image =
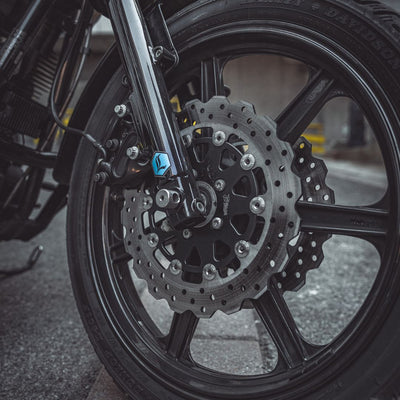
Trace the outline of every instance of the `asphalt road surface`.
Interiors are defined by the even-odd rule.
[[[1,269],[21,266],[25,263],[32,249],[37,245],[44,245],[45,251],[34,269],[22,275],[0,280],[0,400],[32,400],[45,399],[86,400],[102,367],[89,343],[76,310],[68,276],[65,245],[65,210],[55,218],[48,230],[29,243],[12,242],[0,243]],[[286,299],[304,336],[315,343],[326,343],[338,334],[357,311],[371,286],[379,265],[379,257],[375,249],[366,242],[334,236],[324,247],[325,260],[319,269],[308,273],[306,286],[298,293],[288,293]],[[201,322],[192,346],[193,357],[199,362],[211,368],[239,374],[261,373],[271,369],[276,361],[276,351],[268,335],[253,310],[245,310],[233,316],[215,315],[212,320]],[[332,172],[328,183],[335,189],[337,203],[359,205],[372,204],[384,194],[386,184],[381,172],[374,168],[351,168],[346,164],[334,162],[330,165]],[[167,330],[171,314],[164,304],[156,301],[145,292],[142,299],[155,315],[155,319],[162,329]],[[92,391],[89,399],[96,400],[102,398]],[[95,388],[109,381],[100,379]]]

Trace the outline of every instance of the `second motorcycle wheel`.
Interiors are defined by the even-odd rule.
[[[74,169],[68,208],[68,251],[71,276],[78,307],[95,350],[116,383],[133,399],[253,400],[276,399],[353,399],[392,398],[400,389],[398,354],[400,350],[399,196],[400,124],[396,112],[400,107],[398,16],[373,1],[200,1],[178,13],[168,23],[182,62],[166,79],[178,109],[182,135],[208,212],[204,224],[176,231],[156,205],[157,179],[145,174],[135,187],[121,185],[107,186],[94,181],[99,156],[87,142],[81,144]],[[312,147],[302,134],[330,99],[349,97],[366,116],[383,156],[387,183],[379,198],[368,201],[368,193],[356,204],[343,201],[327,177],[327,164],[312,153]],[[276,119],[259,115],[247,99],[232,100],[224,81],[229,62],[250,56],[280,55],[310,71],[306,84]],[[274,364],[265,363],[253,374],[222,371],[212,362],[205,366],[198,362],[198,352],[212,360],[214,352],[205,335],[195,336],[203,322],[220,313],[227,325],[242,310],[251,310],[269,344],[263,355],[276,355]],[[323,275],[320,291],[328,294],[330,278],[342,280],[344,286],[356,281],[352,269],[372,279],[358,307],[337,334],[316,340],[294,316],[296,305],[301,304],[307,276],[312,269]],[[120,68],[114,75],[97,104],[86,129],[103,142],[132,135],[129,122],[116,118],[113,106],[125,102],[129,94]],[[346,253],[346,247],[337,241],[338,236],[365,243],[360,247],[364,257]],[[356,265],[344,269],[334,261],[350,266],[353,261],[367,265],[373,258],[378,262],[375,273]],[[329,247],[333,250],[329,271],[320,267]],[[156,322],[159,310],[171,310],[171,321]],[[235,342],[225,349],[225,358],[234,357]],[[308,308],[309,322],[324,318]],[[336,318],[328,310],[333,307],[327,300],[328,318]],[[193,342],[204,346],[195,354]],[[270,87],[263,87],[265,96],[270,96]],[[145,295],[136,282],[145,283]],[[347,306],[343,297],[335,300]],[[345,192],[355,192],[352,184]]]

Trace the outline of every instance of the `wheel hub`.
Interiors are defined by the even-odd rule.
[[[194,171],[207,207],[207,220],[190,230],[175,231],[168,222],[167,215],[158,208],[155,201],[150,201],[158,191],[156,185],[144,185],[140,190],[125,190],[125,205],[122,211],[122,220],[125,230],[125,250],[134,257],[134,268],[137,275],[146,281],[153,296],[158,299],[166,299],[173,310],[180,313],[190,310],[199,317],[211,317],[218,309],[229,314],[240,310],[246,300],[259,298],[267,289],[271,276],[283,271],[289,259],[288,251],[289,243],[298,233],[300,222],[294,205],[301,194],[301,179],[291,170],[294,154],[291,146],[277,138],[275,123],[270,119],[256,115],[252,106],[243,102],[232,104],[225,98],[216,97],[205,104],[197,101],[187,104],[190,125],[182,131]]]
[[[200,193],[201,198],[206,209],[205,214],[205,220],[196,226],[196,228],[200,228],[205,226],[210,223],[214,216],[216,212],[217,206],[217,197],[215,192],[211,185],[203,181],[197,182]]]

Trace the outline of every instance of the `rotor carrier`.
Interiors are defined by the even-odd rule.
[[[240,310],[246,300],[257,299],[267,290],[272,275],[279,276],[280,289],[286,284],[288,291],[302,286],[287,278],[286,267],[292,265],[290,270],[299,282],[298,272],[293,266],[293,256],[308,239],[304,234],[299,235],[300,220],[294,206],[305,189],[311,198],[310,187],[302,177],[301,168],[294,168],[300,149],[308,158],[301,157],[305,164],[313,163],[315,172],[311,179],[318,179],[317,172],[321,174],[319,192],[333,200],[333,193],[325,185],[326,169],[321,161],[312,158],[309,145],[296,144],[294,152],[289,144],[278,139],[276,132],[276,124],[269,118],[256,115],[253,106],[244,102],[232,104],[224,97],[215,97],[205,104],[198,101],[187,103],[186,110],[190,124],[181,132],[207,209],[206,222],[193,228],[176,231],[170,226],[166,213],[158,208],[154,199],[158,189],[154,183],[136,190],[125,190],[125,203],[121,215],[125,233],[125,249],[133,257],[134,269],[138,277],[147,281],[149,292],[157,299],[166,299],[171,309],[179,313],[189,310],[199,317],[210,317],[218,310],[230,314]],[[290,244],[296,236],[296,245]],[[305,279],[305,270],[300,280]]]

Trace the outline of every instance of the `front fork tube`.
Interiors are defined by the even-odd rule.
[[[137,0],[109,0],[109,6],[114,32],[117,38],[125,67],[132,86],[133,91],[129,98],[133,111],[133,118],[136,131],[142,138],[149,134],[154,151],[167,153],[171,166],[169,179],[166,186],[180,192],[183,197],[181,206],[174,213],[174,226],[195,224],[201,218],[201,197],[189,163],[187,153],[180,137],[178,124],[173,112],[162,71],[153,54],[153,46],[147,26]]]

